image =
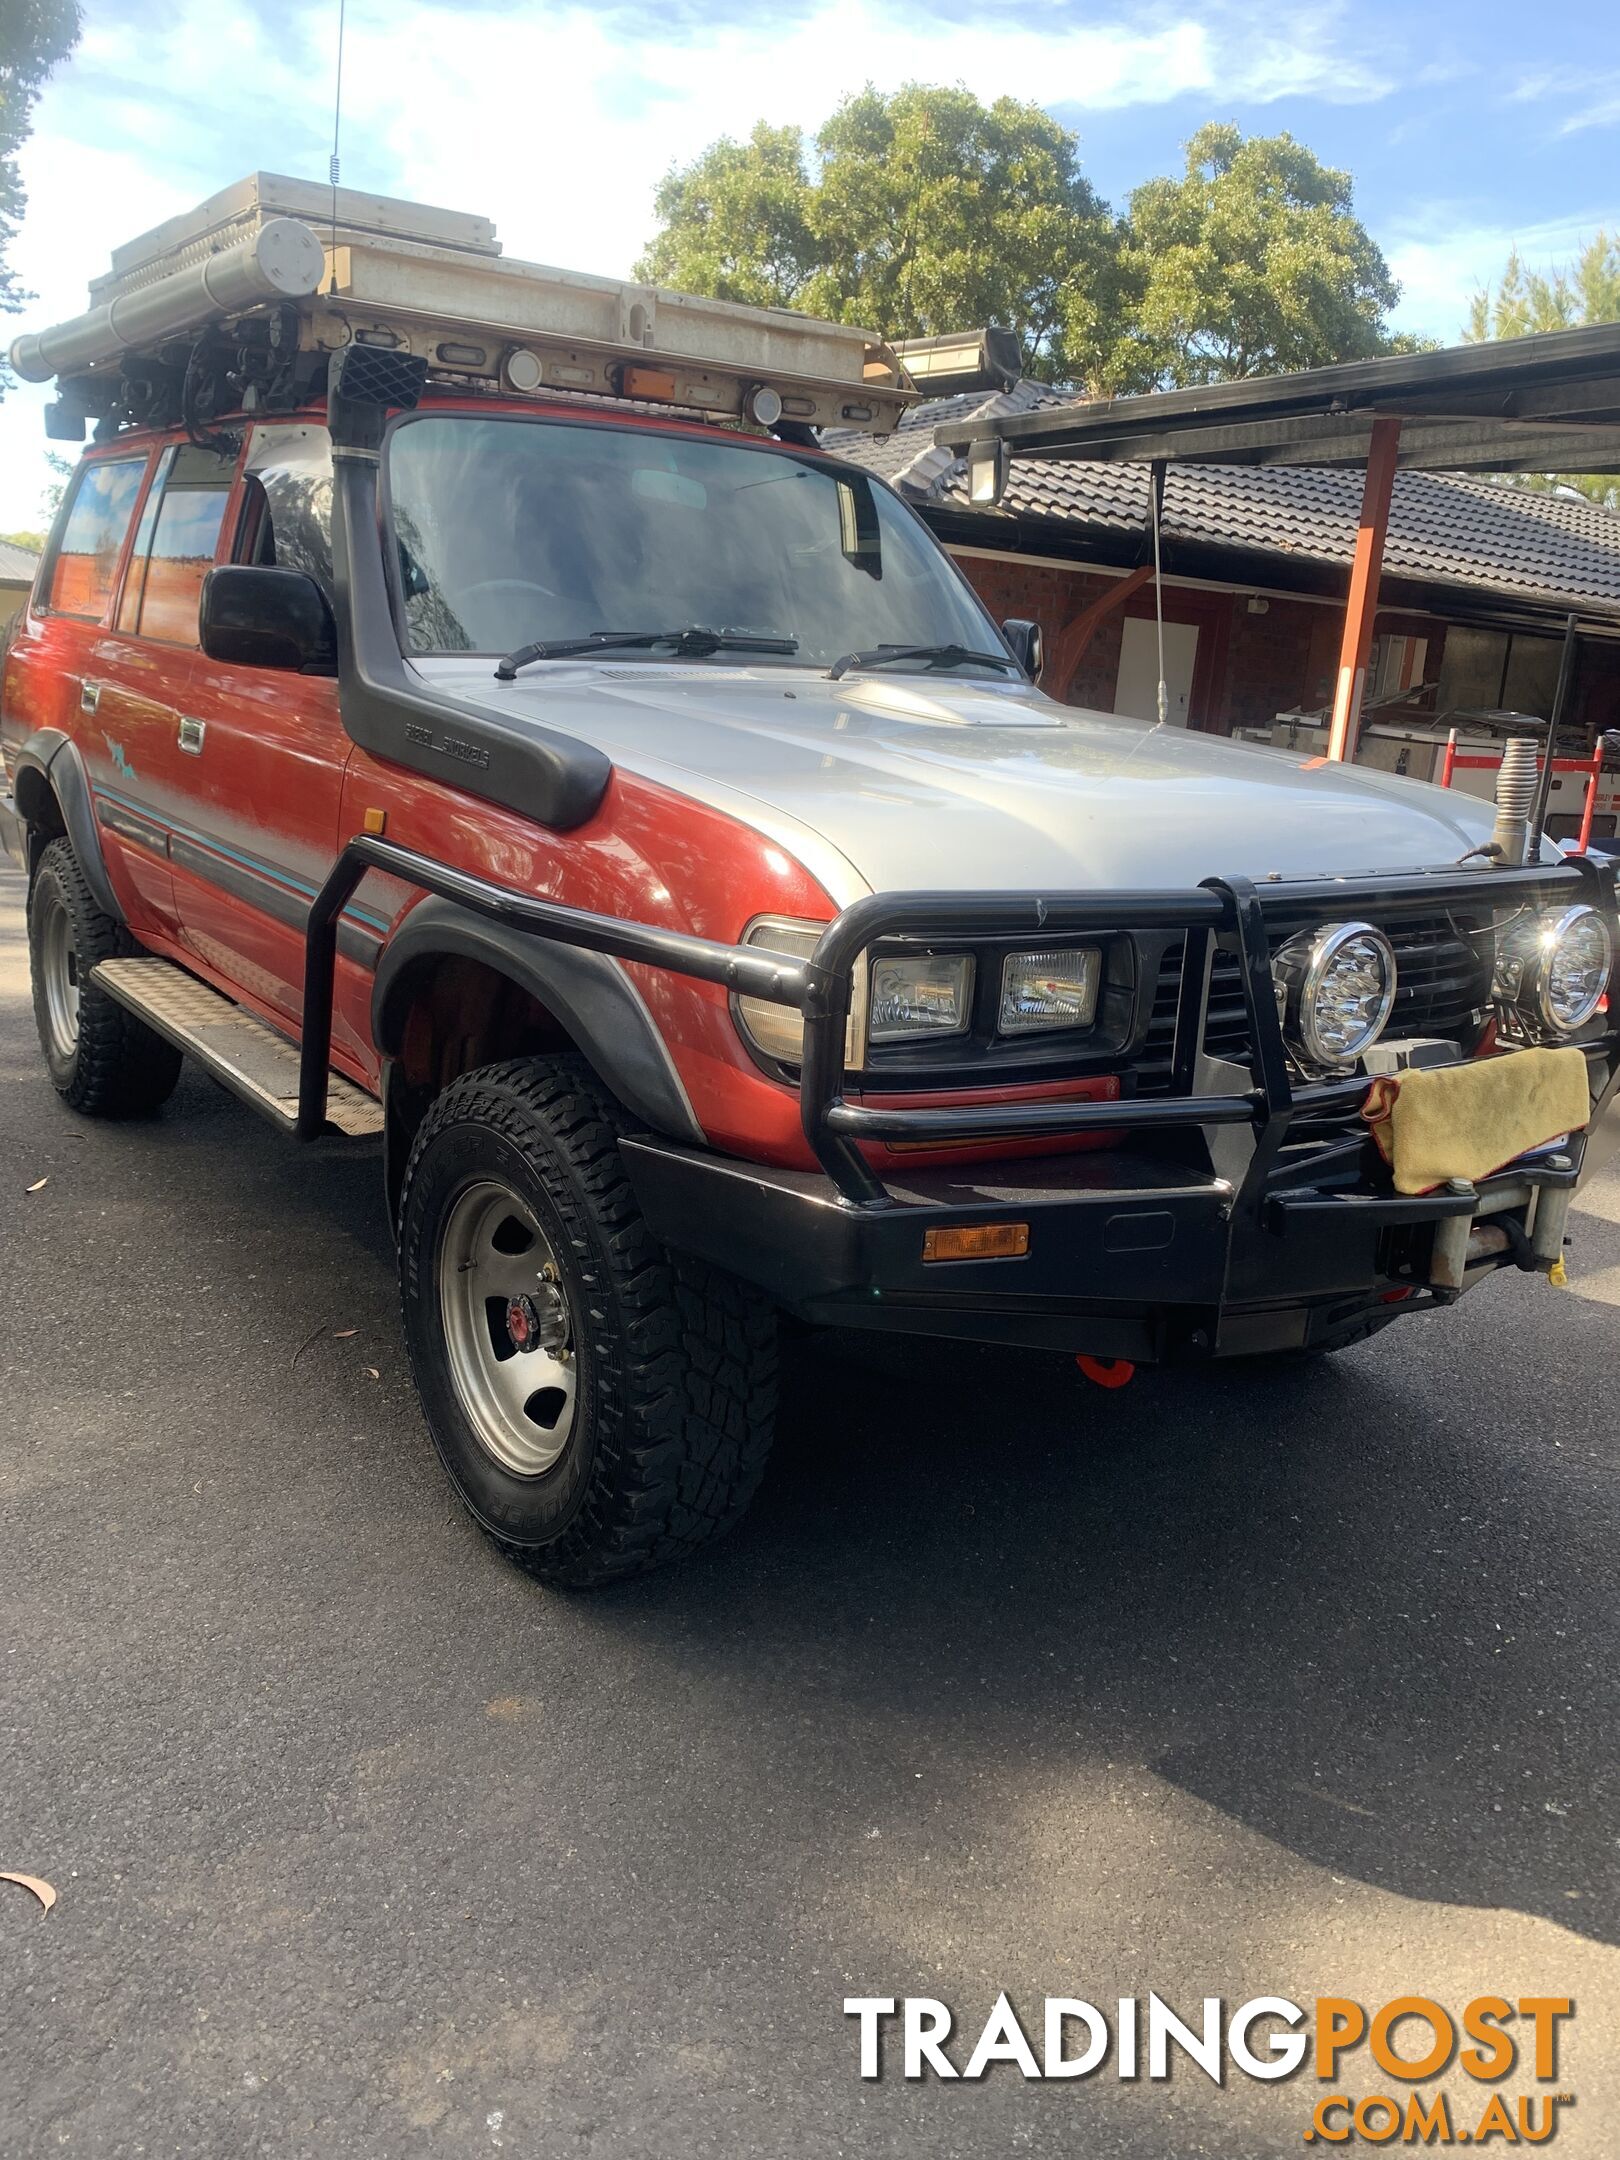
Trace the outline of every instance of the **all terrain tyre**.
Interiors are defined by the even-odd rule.
[[[51,1081],[65,1102],[87,1115],[105,1118],[133,1117],[151,1114],[172,1094],[181,1072],[182,1054],[94,984],[90,974],[99,961],[136,954],[142,949],[123,927],[98,908],[68,840],[60,837],[47,846],[36,867],[28,898],[27,919],[34,1014]]]
[[[776,1391],[776,1314],[758,1293],[716,1271],[665,1252],[645,1227],[617,1148],[622,1113],[581,1059],[560,1056],[490,1065],[459,1078],[431,1106],[413,1142],[399,1201],[403,1321],[416,1382],[436,1447],[459,1497],[507,1556],[539,1578],[576,1588],[608,1583],[688,1553],[738,1520],[758,1485],[772,1438]]]

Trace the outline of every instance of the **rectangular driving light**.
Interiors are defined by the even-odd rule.
[[[998,1029],[1004,1036],[1046,1029],[1090,1027],[1095,1019],[1100,978],[1100,948],[1083,948],[1029,952],[1010,955],[1004,963]]]
[[[923,1234],[923,1262],[999,1259],[1025,1257],[1029,1249],[1029,1224],[1021,1221],[995,1224],[977,1224],[930,1229]]]

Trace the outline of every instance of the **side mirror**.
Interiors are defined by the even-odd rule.
[[[305,572],[285,568],[230,565],[210,570],[202,586],[199,615],[200,647],[208,658],[233,664],[328,675],[337,672],[336,626],[328,600],[316,581]]]
[[[1031,680],[1038,680],[1043,666],[1043,640],[1040,625],[1033,620],[1008,619],[1001,626],[1003,634],[1015,657]]]

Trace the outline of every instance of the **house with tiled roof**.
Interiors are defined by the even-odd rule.
[[[1496,479],[1404,470],[1396,477],[1369,694],[1438,716],[1465,709],[1549,712],[1567,616],[1579,617],[1578,670],[1568,714],[1572,730],[1620,725],[1620,514],[1572,493],[1544,493]],[[1030,382],[915,405],[889,438],[830,432],[826,446],[886,477],[926,518],[998,617],[1039,620],[1049,656],[1045,687],[1079,705],[1151,715],[1158,686],[1147,467],[1137,464],[1014,458],[1003,502],[993,509],[970,503],[964,462],[933,440],[940,424],[1075,401],[1066,393]],[[1167,673],[1174,719],[1216,732],[1270,728],[1280,715],[1323,711],[1330,702],[1362,486],[1359,473],[1308,467],[1170,464],[1165,476],[1161,538]]]
[[[16,543],[0,539],[0,633],[4,630],[23,603],[31,587],[39,559],[35,552]]]

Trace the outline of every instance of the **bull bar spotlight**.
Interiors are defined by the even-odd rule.
[[[1298,935],[1287,942],[1272,960],[1284,1037],[1301,1062],[1315,1069],[1334,1070],[1351,1065],[1378,1039],[1388,1022],[1396,996],[1397,972],[1394,950],[1383,932],[1365,922],[1349,922]]]
[[[1537,1033],[1567,1036],[1577,1032],[1595,1014],[1607,988],[1614,958],[1613,940],[1607,924],[1594,908],[1581,903],[1565,910],[1541,912],[1515,924],[1501,939],[1493,990],[1498,1001],[1508,1005]]]

